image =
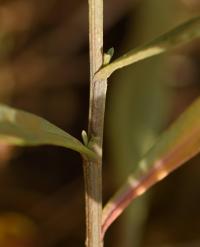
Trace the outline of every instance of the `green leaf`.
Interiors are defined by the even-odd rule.
[[[40,117],[30,113],[20,110],[15,109],[2,104],[0,104],[0,141],[8,144],[21,145],[29,145],[33,146],[38,145],[54,145],[68,148],[76,151],[88,156],[95,158],[95,154],[90,149],[85,146],[78,140],[61,129],[52,124],[46,120]]]
[[[124,210],[134,199],[142,194],[146,191],[153,185],[164,178],[173,171],[200,152],[200,96],[171,126],[169,129],[164,132],[150,150],[146,154],[143,159],[139,162],[138,167],[128,178],[124,185],[121,188],[107,204],[103,211],[103,235],[110,225]]]
[[[198,37],[200,37],[200,15],[184,23],[170,31],[160,36],[154,40],[138,48],[132,50],[115,60],[111,63],[105,66],[97,72],[95,76],[95,80],[102,80],[106,79],[115,71],[121,68],[137,62],[156,55],[166,52],[171,49],[176,47],[176,46],[185,44]]]
[[[104,66],[109,64],[114,54],[114,48],[113,47],[111,48],[105,53],[104,52],[103,60],[103,64]]]

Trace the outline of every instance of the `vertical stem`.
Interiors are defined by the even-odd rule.
[[[85,190],[86,206],[86,247],[102,247],[103,243],[101,237],[102,213],[102,151],[103,137],[104,121],[105,107],[107,84],[107,80],[102,80],[96,81],[93,79],[95,73],[99,70],[102,65],[103,61],[103,0],[89,0],[89,33],[90,55],[90,90],[89,113],[89,120],[88,133],[89,137],[93,144],[92,147],[98,155],[98,160],[90,160],[86,159],[83,166],[84,168]]]

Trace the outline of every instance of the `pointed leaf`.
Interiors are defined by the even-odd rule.
[[[95,80],[102,80],[106,79],[115,71],[121,68],[137,62],[156,55],[166,52],[171,49],[176,47],[176,46],[185,44],[198,37],[200,37],[200,17],[198,16],[186,22],[172,30],[164,34],[152,41],[138,48],[134,49],[130,51],[126,54],[113,61],[113,62],[105,66],[97,72],[95,76]]]
[[[130,175],[125,183],[121,188],[107,204],[103,211],[103,236],[107,229],[111,224],[124,210],[134,199],[142,194],[153,185],[164,178],[173,171],[200,152],[200,97],[174,122],[169,129],[164,132],[153,146],[139,163],[137,169]]]
[[[40,117],[30,113],[20,110],[15,109],[2,104],[0,104],[0,141],[8,144],[21,145],[53,145],[65,147],[76,151],[91,157],[95,157],[95,154],[78,140],[61,129],[52,124],[46,120]]]

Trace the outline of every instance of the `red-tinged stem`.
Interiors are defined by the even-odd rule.
[[[200,139],[199,135],[200,129],[198,124],[191,129],[185,136],[180,131],[180,136],[177,136],[178,140],[176,143],[172,138],[174,145],[169,145],[166,149],[164,153],[160,154],[160,150],[154,153],[155,158],[151,160],[150,156],[157,147],[161,146],[163,139],[161,138],[162,141],[156,143],[155,147],[147,154],[146,158],[139,163],[139,167],[137,171],[134,175],[129,176],[126,183],[124,185],[111,199],[106,205],[103,210],[102,231],[102,238],[104,238],[105,233],[109,227],[119,216],[132,201],[137,197],[141,195],[148,190],[148,189],[159,181],[163,179],[170,173],[189,160],[197,154],[200,150],[200,144],[199,146]],[[148,163],[149,169],[145,171],[142,171],[141,164],[143,163]]]

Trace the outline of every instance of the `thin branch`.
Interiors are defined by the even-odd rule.
[[[107,80],[94,80],[94,74],[101,68],[103,61],[103,52],[102,54],[103,46],[103,0],[89,0],[89,32],[90,54],[90,91],[89,114],[89,119],[88,134],[90,141],[89,145],[98,155],[98,160],[85,159],[83,164],[84,170],[85,187],[86,209],[86,247],[102,247],[103,245],[101,235],[102,211],[102,150],[103,136],[104,122],[105,106],[107,86]]]
[[[95,79],[106,79],[115,71],[119,69],[137,62],[156,55],[166,52],[176,47],[177,46],[185,44],[198,37],[200,37],[200,15],[184,23],[170,31],[164,34],[152,41],[138,48],[132,50],[117,59],[108,65],[99,70],[95,75]]]

